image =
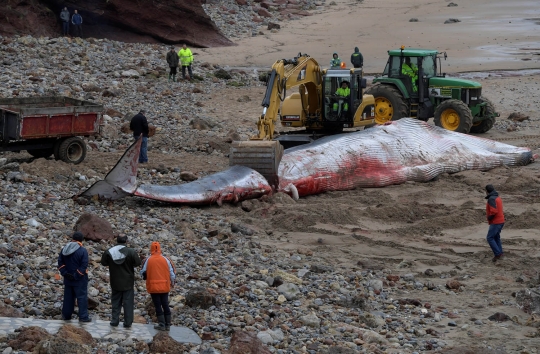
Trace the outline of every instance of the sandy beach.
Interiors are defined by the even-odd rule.
[[[298,52],[307,53],[320,62],[323,66],[327,66],[333,52],[338,52],[343,60],[348,61],[356,45],[364,55],[364,72],[369,73],[380,73],[384,68],[387,58],[387,50],[402,46],[435,49],[448,52],[448,60],[443,63],[443,71],[451,73],[456,72],[488,70],[536,68],[540,67],[540,8],[537,2],[524,0],[508,1],[499,0],[453,1],[458,5],[449,7],[450,0],[435,1],[419,0],[396,1],[390,0],[336,0],[334,6],[327,5],[331,2],[326,2],[322,10],[313,11],[313,15],[295,21],[283,22],[276,34],[264,29],[263,34],[237,41],[238,46],[203,49],[199,50],[198,60],[235,67],[241,66],[270,67],[277,59],[294,57]],[[444,24],[447,19],[457,19],[462,22]],[[419,22],[410,22],[414,17]]]

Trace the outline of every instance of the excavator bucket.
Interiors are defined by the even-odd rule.
[[[237,165],[246,166],[255,170],[264,176],[273,188],[277,187],[279,183],[278,176],[278,169],[283,153],[283,146],[277,141],[234,141],[231,146],[229,160],[230,166]]]

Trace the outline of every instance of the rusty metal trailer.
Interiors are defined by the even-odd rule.
[[[20,152],[25,150],[34,157],[49,157],[54,154],[55,159],[75,164],[82,162],[86,156],[86,144],[80,137],[96,137],[100,135],[103,122],[103,106],[93,102],[58,96],[52,97],[0,98],[0,151]]]

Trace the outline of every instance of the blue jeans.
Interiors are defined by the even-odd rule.
[[[142,141],[140,150],[139,159],[139,163],[144,163],[148,162],[148,158],[147,154],[148,148],[148,137],[142,137]],[[139,137],[135,137],[135,141],[137,141]]]
[[[65,21],[62,22],[63,31],[63,35],[69,35],[69,22]]]
[[[171,315],[171,312],[169,307],[169,303],[168,299],[169,293],[153,293],[155,294],[150,294],[156,310],[156,316],[165,315]]]
[[[65,320],[70,319],[74,311],[75,299],[77,299],[79,319],[88,319],[88,306],[87,287],[88,285],[86,281],[83,285],[79,285],[75,286],[64,285],[64,295],[62,311],[62,315]]]
[[[501,224],[493,224],[489,225],[489,228],[488,233],[486,238],[495,256],[500,256],[503,252],[500,235],[504,225],[504,223]]]

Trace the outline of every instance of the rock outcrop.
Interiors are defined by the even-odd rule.
[[[186,43],[191,46],[203,47],[224,46],[234,44],[222,35],[202,7],[203,0],[170,0],[164,1],[134,0],[89,0],[82,2],[74,0],[42,0],[31,2],[20,0],[9,0],[0,4],[0,35],[27,35],[57,37],[61,32],[61,25],[58,14],[65,5],[72,14],[76,8],[83,17],[83,37],[107,38],[127,42],[141,42]]]

